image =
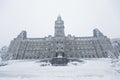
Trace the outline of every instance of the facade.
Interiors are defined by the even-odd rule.
[[[111,41],[114,49],[115,51],[115,56],[119,56],[120,54],[120,39],[118,38],[119,39],[115,38],[117,39],[112,39]]]
[[[50,36],[42,38],[27,38],[27,33],[26,31],[22,31],[17,37],[12,40],[9,46],[8,52],[11,54],[13,59],[34,59],[51,58],[60,55],[65,56],[69,58],[103,58],[108,57],[109,53],[110,52],[114,54],[114,50],[110,41],[110,39],[103,35],[98,29],[94,29],[93,32],[93,36],[89,37],[80,37],[70,36],[72,35],[65,36],[64,29],[64,22],[61,18],[61,16],[58,16],[56,21],[55,22],[55,31],[54,36]],[[65,55],[62,55],[63,54]]]

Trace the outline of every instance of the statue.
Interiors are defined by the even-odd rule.
[[[65,55],[65,53],[63,52],[56,52],[55,57],[52,58],[51,63],[53,66],[63,66],[67,65],[67,64],[69,61]]]

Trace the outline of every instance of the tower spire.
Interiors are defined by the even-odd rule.
[[[58,21],[61,21],[61,15],[59,14],[57,18]]]

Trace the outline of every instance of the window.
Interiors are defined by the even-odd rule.
[[[83,58],[83,56],[80,57]]]
[[[47,56],[47,58],[50,58],[50,56]]]
[[[47,50],[50,51],[50,49]]]
[[[87,58],[87,55],[85,55],[85,58]]]
[[[91,55],[89,55],[89,58],[91,58]]]
[[[28,57],[25,58],[28,59]]]
[[[73,57],[71,54],[70,57]]]
[[[95,58],[94,54],[93,57],[94,58]]]

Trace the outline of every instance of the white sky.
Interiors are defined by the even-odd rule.
[[[80,36],[92,36],[92,31],[94,28],[98,28],[102,33],[110,38],[120,38],[120,0],[0,0],[0,47],[7,45],[7,47],[12,39],[18,36],[17,35],[23,30],[26,30],[28,35],[28,37],[42,37],[50,35],[54,35],[54,22],[59,14],[61,15],[63,20],[64,20],[65,26],[65,31],[66,35],[71,34],[71,35]]]

